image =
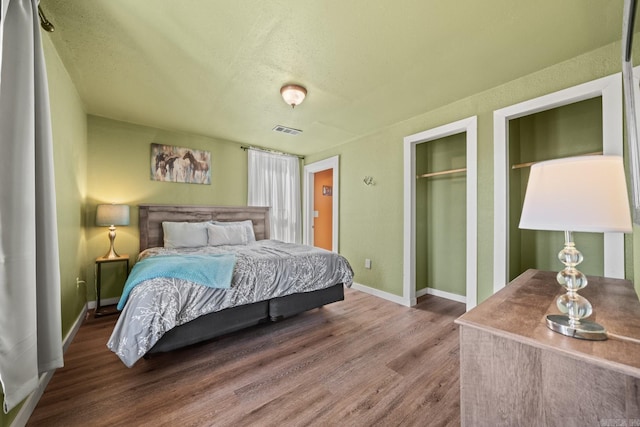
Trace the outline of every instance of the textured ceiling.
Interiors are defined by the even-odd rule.
[[[178,0],[42,0],[41,6],[57,30],[50,35],[90,114],[161,128],[199,134],[301,154],[319,152],[438,107],[621,39],[622,0],[481,0],[384,0]],[[278,89],[287,82],[305,85],[309,96],[294,110],[282,101]],[[271,131],[277,124],[304,130],[301,135],[292,136]]]

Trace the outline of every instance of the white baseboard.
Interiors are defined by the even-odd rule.
[[[427,287],[416,291],[416,296],[417,298],[428,294],[447,299],[466,304],[466,296],[464,296],[432,288]]]
[[[25,403],[23,404],[16,417],[11,424],[11,427],[24,427],[27,423],[31,415],[35,409],[45,389],[55,372],[55,370],[53,370],[40,374],[37,390],[35,390],[25,399]],[[63,341],[63,353],[66,352],[86,317],[88,309],[87,305],[85,304],[75,321],[72,327],[64,338]]]
[[[113,297],[115,298],[111,298],[101,299],[101,307],[103,306],[114,305],[119,303],[120,297]],[[88,301],[88,309],[95,309],[96,305],[96,301],[92,301]]]
[[[412,301],[403,297],[383,291],[358,283],[354,282],[352,288],[398,304],[409,307],[415,306],[417,303],[417,298],[428,294],[462,303],[466,303],[466,298],[467,297],[427,287],[416,291],[416,298]]]
[[[410,307],[416,304],[414,300],[412,305],[411,302],[403,297],[373,288],[367,286],[359,283],[354,282],[352,285],[352,289],[364,292],[401,305],[405,306]]]

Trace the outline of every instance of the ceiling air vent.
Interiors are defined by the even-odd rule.
[[[283,133],[291,135],[297,135],[303,132],[302,130],[295,129],[287,127],[280,125],[276,125],[272,130],[274,131]]]

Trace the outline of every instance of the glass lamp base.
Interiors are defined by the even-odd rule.
[[[569,317],[565,315],[548,315],[546,319],[547,327],[555,332],[571,337],[587,340],[606,340],[607,336],[605,328],[597,323],[585,320],[581,320],[579,326],[570,326]]]

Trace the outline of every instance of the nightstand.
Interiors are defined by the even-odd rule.
[[[605,341],[588,341],[565,336],[548,329],[545,320],[546,315],[558,313],[555,301],[564,291],[556,281],[557,273],[530,269],[521,274],[501,290],[455,321],[459,325],[460,351],[460,394],[462,426],[495,425],[569,425],[580,426],[631,425],[640,419],[640,407],[638,395],[640,387],[640,315],[640,302],[631,282],[626,280],[588,276],[589,285],[580,291],[598,311],[594,313],[594,318],[612,333],[620,334]]]
[[[113,263],[122,262],[126,264],[125,280],[128,275],[129,271],[129,255],[124,255],[116,258],[108,258],[100,257],[96,258],[95,265],[96,300],[95,317],[113,314],[117,314],[119,312],[116,310],[101,310],[101,292],[102,270],[102,266],[107,263]]]

